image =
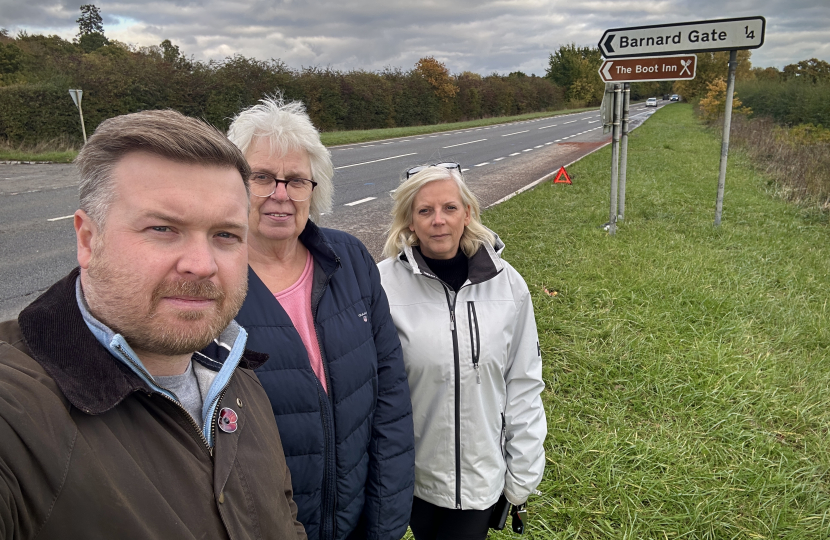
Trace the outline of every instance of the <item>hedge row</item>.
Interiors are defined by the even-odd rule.
[[[736,91],[744,105],[751,108],[753,116],[765,116],[773,118],[776,122],[792,126],[802,124],[822,125],[830,128],[830,81],[813,83],[796,79],[784,81],[772,81],[762,80],[746,81],[736,85]]]
[[[218,62],[205,63],[188,61],[182,57],[166,58],[157,47],[137,50],[110,45],[88,55],[74,50],[51,37],[34,36],[18,43],[25,53],[24,64],[40,71],[33,75],[17,73],[16,77],[30,82],[0,86],[0,137],[16,143],[41,141],[68,134],[80,140],[81,132],[76,110],[68,93],[70,87],[84,90],[83,105],[87,133],[91,134],[99,123],[109,117],[140,110],[170,108],[204,119],[225,130],[234,114],[265,96],[280,92],[287,98],[304,101],[316,126],[323,131],[381,128],[429,124],[564,108],[562,90],[547,79],[520,74],[481,76],[469,73],[450,77],[457,90],[456,96],[440,98],[428,80],[416,70],[406,71],[391,69],[381,72],[352,71],[348,72],[316,68],[294,70],[279,61],[263,61],[237,56]]]

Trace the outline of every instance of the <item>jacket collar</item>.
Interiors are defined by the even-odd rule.
[[[131,393],[137,391],[152,392],[150,385],[104,347],[92,332],[85,321],[76,298],[76,283],[80,272],[77,267],[64,278],[57,282],[19,314],[18,323],[32,356],[54,380],[71,404],[87,414],[101,414],[113,408]],[[239,366],[254,369],[267,360],[267,355],[245,350]],[[199,361],[207,367],[217,372],[221,367],[214,362]]]
[[[505,245],[495,233],[495,247],[486,242],[478,250],[473,256],[468,258],[468,280],[470,284],[478,284],[493,278],[503,270],[504,264],[500,257]],[[410,246],[405,246],[397,258],[415,274],[421,274],[434,279],[439,279],[429,268],[419,251]]]
[[[319,265],[327,277],[330,277],[341,265],[340,259],[329,242],[324,236],[319,226],[309,219],[304,229],[299,236],[300,242],[310,251],[315,263]]]

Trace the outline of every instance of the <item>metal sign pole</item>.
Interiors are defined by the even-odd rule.
[[[85,129],[85,125],[83,117],[82,106],[82,102],[83,90],[79,89],[69,89],[69,93],[73,101],[76,105],[79,111],[84,141],[85,145],[87,141],[87,137]]]
[[[621,154],[619,182],[618,221],[624,221],[625,203],[626,182],[627,166],[627,157],[629,122],[630,83],[624,83],[623,89],[622,123],[621,146],[620,150]]]
[[[729,142],[731,126],[732,106],[737,63],[737,50],[732,50],[730,53],[728,79],[725,101],[724,123],[717,194],[715,219],[714,225],[719,226],[721,222],[722,211]]]
[[[617,210],[617,194],[619,154],[620,124],[621,108],[622,100],[620,84],[614,84],[613,116],[612,155],[611,184],[610,195],[609,235],[615,235],[616,230]]]

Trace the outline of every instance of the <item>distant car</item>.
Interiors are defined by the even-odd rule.
[[[670,101],[674,102],[677,101],[679,102],[680,98],[680,96],[676,94],[674,94],[670,96]]]
[[[655,97],[650,97],[652,98],[648,98],[645,105],[647,107],[654,106],[652,107],[657,107],[657,98]]]

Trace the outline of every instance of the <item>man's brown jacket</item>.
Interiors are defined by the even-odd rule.
[[[17,321],[0,322],[0,539],[234,539],[306,539],[301,523],[297,523],[290,478],[270,403],[252,370],[264,361],[263,355],[246,351],[217,407],[231,407],[238,417],[235,433],[216,431],[214,448],[209,448],[187,412],[177,404],[151,388],[112,355],[94,337],[83,320],[75,295],[76,270],[59,282],[21,313]]]

